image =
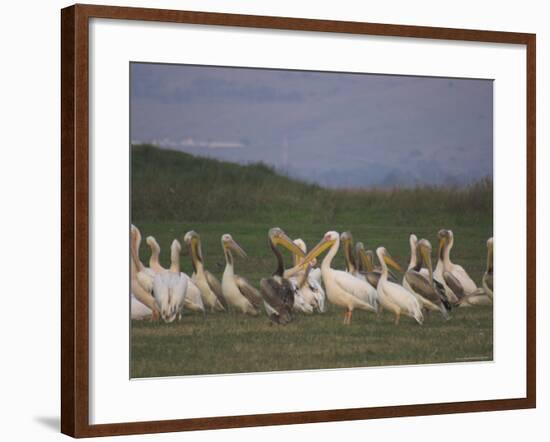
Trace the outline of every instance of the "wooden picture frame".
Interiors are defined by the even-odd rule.
[[[74,5],[61,11],[61,117],[62,144],[61,167],[62,174],[61,199],[62,296],[61,301],[61,432],[74,437],[84,437],[291,424],[487,411],[532,408],[536,405],[536,230],[535,86],[536,38],[534,34],[335,21],[152,9],[87,5]],[[320,410],[291,413],[263,414],[93,425],[88,423],[89,407],[89,249],[89,105],[89,21],[91,17],[121,20],[136,20],[209,25],[370,35],[517,44],[526,46],[527,110],[527,302],[527,324],[526,397],[508,399],[366,408]]]

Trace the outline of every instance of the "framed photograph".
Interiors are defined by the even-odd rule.
[[[62,307],[62,433],[83,437],[318,422],[529,408],[536,406],[535,34],[102,6],[75,5],[62,10]]]

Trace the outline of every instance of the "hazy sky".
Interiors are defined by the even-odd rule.
[[[150,142],[195,154],[243,163],[263,161],[292,176],[329,186],[344,187],[455,183],[464,184],[492,174],[492,152],[493,84],[491,80],[479,80],[358,74],[133,63],[131,67],[131,139],[135,142]]]

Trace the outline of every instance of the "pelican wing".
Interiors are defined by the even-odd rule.
[[[250,284],[248,282],[245,278],[235,275],[235,282],[241,293],[256,309],[259,309],[261,306],[263,298],[258,290]]]
[[[169,284],[169,273],[160,273],[155,276],[153,283],[153,295],[155,299],[161,310],[167,307],[169,300],[170,295]]]
[[[459,300],[465,297],[464,289],[461,283],[452,273],[444,271],[443,274],[443,278],[445,282],[447,285],[456,296]]]
[[[476,283],[471,278],[463,267],[457,264],[453,264],[451,271],[455,277],[460,281],[463,288],[464,293],[468,295],[474,293],[478,287]]]
[[[306,289],[308,288],[313,296],[314,300],[314,309],[316,309],[320,312],[325,312],[325,293],[323,288],[320,282],[310,276],[307,281],[308,285]]]
[[[141,286],[146,292],[151,293],[152,293],[153,287],[153,282],[155,277],[155,273],[150,269],[144,269],[136,274],[136,279]]]
[[[409,270],[405,273],[405,277],[412,290],[419,295],[436,304],[439,305],[441,301],[440,297],[434,288],[430,283],[428,279],[422,274],[414,270]]]
[[[221,285],[218,279],[210,272],[205,270],[205,275],[208,283],[210,287],[223,307],[227,310],[228,306],[227,302],[223,294]]]
[[[314,280],[320,285],[322,281],[321,270],[320,268],[312,268],[314,269],[310,270],[309,277]]]
[[[135,297],[132,292],[130,296],[131,302],[131,319],[143,320],[151,318],[154,312],[147,306],[141,302]]]
[[[170,287],[171,295],[170,300],[173,307],[179,316],[184,306],[185,302],[185,296],[188,286],[189,278],[183,273],[173,273],[171,286]]]
[[[275,313],[270,314],[270,319],[275,322],[285,324],[291,321],[292,317],[292,313],[291,313],[294,303],[294,289],[292,285],[287,279],[281,278],[280,282],[276,281],[275,278],[263,278],[260,282],[260,286],[261,294],[265,302]]]
[[[440,299],[444,306],[447,311],[451,311],[452,310],[452,306],[446,292],[445,286],[441,283],[435,279],[433,279],[434,285],[434,287]]]
[[[205,310],[200,290],[190,278],[188,281],[188,285],[187,289],[185,293],[185,298],[184,307],[192,311],[199,311],[204,312]]]
[[[420,304],[416,296],[399,284],[387,281],[381,285],[383,286],[378,289],[382,290],[385,296],[390,298],[392,303],[398,306],[402,310],[406,311],[420,323],[424,322]]]
[[[483,289],[478,289],[473,294],[467,295],[461,300],[460,306],[465,306],[486,305],[491,305],[493,300],[487,295]]]
[[[370,285],[367,281],[360,279],[345,271],[333,270],[332,272],[335,282],[339,285],[341,289],[368,304],[374,309],[377,304],[377,298],[376,289]]]
[[[155,299],[152,293],[152,283],[151,286],[151,290],[149,291],[145,290],[141,283],[135,278],[131,278],[131,290],[134,297],[139,301],[153,311],[157,313],[158,309],[155,303]]]

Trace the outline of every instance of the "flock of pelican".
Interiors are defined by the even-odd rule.
[[[230,234],[221,235],[221,244],[225,259],[225,267],[221,281],[206,269],[199,233],[188,231],[182,238],[191,258],[193,273],[190,277],[180,270],[181,243],[175,238],[170,247],[171,266],[165,269],[159,262],[160,246],[151,235],[145,240],[151,251],[148,267],[140,260],[139,251],[142,237],[138,227],[131,225],[131,318],[161,320],[168,322],[180,319],[184,310],[203,312],[221,312],[230,310],[256,316],[264,310],[272,322],[286,324],[293,320],[295,311],[309,314],[326,312],[327,302],[344,309],[344,324],[351,324],[354,309],[359,309],[379,314],[385,310],[393,314],[397,325],[402,315],[409,316],[421,325],[430,312],[439,312],[448,320],[452,308],[493,303],[493,237],[487,240],[487,266],[479,288],[462,266],[452,262],[450,256],[454,241],[453,231],[442,229],[437,234],[439,243],[436,268],[432,264],[432,246],[427,239],[419,239],[413,234],[409,235],[410,260],[401,282],[389,268],[402,271],[399,265],[384,247],[378,247],[375,253],[366,249],[361,241],[354,244],[351,232],[340,233],[328,231],[319,243],[307,254],[306,244],[301,239],[291,240],[282,229],[275,227],[268,231],[268,244],[276,259],[276,268],[272,275],[260,279],[259,290],[235,271],[235,257],[246,258],[246,253]],[[332,261],[342,246],[346,267],[343,271],[332,268]],[[281,248],[291,252],[293,257],[292,266],[286,269]],[[325,252],[321,265],[317,268],[317,258]]]

